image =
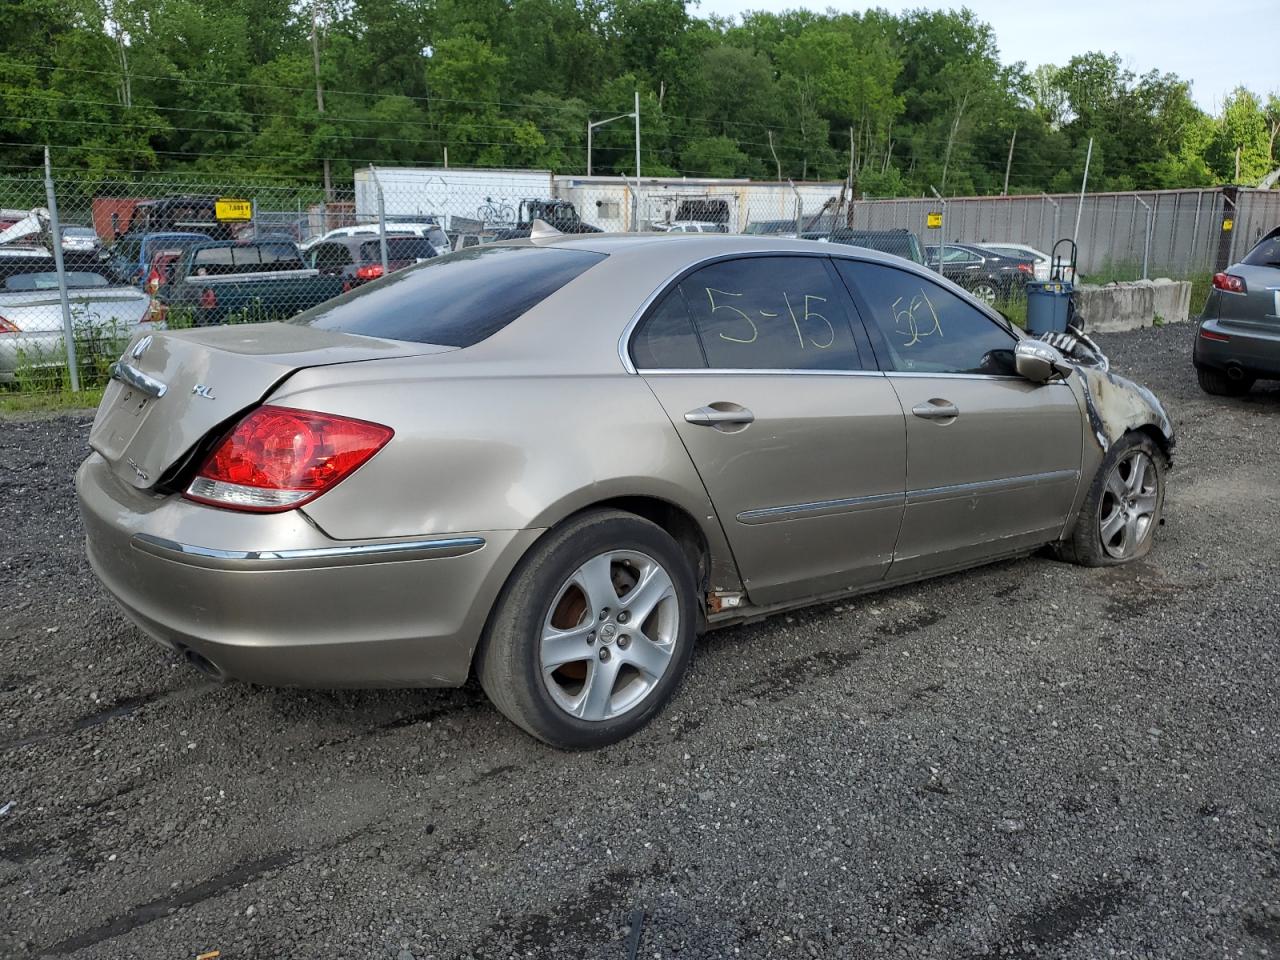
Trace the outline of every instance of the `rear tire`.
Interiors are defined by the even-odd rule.
[[[1246,376],[1238,380],[1232,380],[1222,371],[1204,368],[1197,368],[1197,377],[1202,390],[1210,395],[1232,397],[1238,397],[1247,394],[1255,383],[1255,378]]]
[[[1152,438],[1144,433],[1130,432],[1113,444],[1104,458],[1078,516],[1070,537],[1059,545],[1057,551],[1061,558],[1085,566],[1114,566],[1142,558],[1150,552],[1163,511],[1166,458]]]
[[[674,539],[654,523],[618,510],[591,510],[547,533],[520,563],[497,602],[477,655],[476,670],[483,689],[499,711],[527,732],[553,746],[568,749],[596,748],[620,741],[646,725],[674,694],[691,660],[697,629],[697,594],[690,562]]]
[[[999,293],[995,285],[988,281],[983,280],[973,284],[971,291],[975,297],[990,306],[995,304],[999,297]]]

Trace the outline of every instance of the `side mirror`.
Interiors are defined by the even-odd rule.
[[[1034,383],[1043,384],[1057,377],[1066,378],[1073,368],[1056,348],[1045,342],[1033,339],[1022,339],[1017,344],[1014,351],[1016,372],[1025,379]]]

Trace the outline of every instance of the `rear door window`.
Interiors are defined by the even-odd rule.
[[[288,322],[358,335],[459,347],[471,346],[494,334],[606,257],[589,251],[527,246],[482,246],[435,258],[393,274],[376,284],[365,285],[302,313]]]
[[[680,285],[709,367],[721,369],[830,370],[855,370],[863,368],[846,308],[847,294],[834,283],[825,257],[752,257],[713,263],[685,278]]]

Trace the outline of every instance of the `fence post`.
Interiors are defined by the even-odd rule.
[[[1139,196],[1135,195],[1134,199],[1143,206],[1146,212],[1146,216],[1144,232],[1144,250],[1142,274],[1142,279],[1148,279],[1149,255],[1152,224],[1152,206]]]
[[[936,188],[931,185],[930,188],[936,198],[940,201],[942,208],[942,221],[941,232],[939,240],[938,261],[938,271],[939,275],[945,277],[944,266],[946,245],[945,238],[946,232],[948,228],[947,207],[947,202],[941,195]]]
[[[374,165],[370,164],[369,169],[376,188],[379,229],[380,256],[383,276],[389,275],[386,236],[385,207],[383,190]]]
[[[44,177],[51,232],[51,243],[58,283],[63,320],[64,338],[70,385],[73,392],[80,392],[80,384],[66,274],[61,242],[62,238],[57,209],[56,198],[52,176],[49,149],[46,145],[44,152]]]

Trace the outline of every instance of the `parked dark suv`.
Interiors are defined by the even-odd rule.
[[[1213,277],[1212,286],[1201,316],[1193,351],[1193,360],[1201,387],[1212,395],[1236,396],[1247,393],[1257,379],[1280,379],[1280,226],[1268,234],[1239,262]]]

